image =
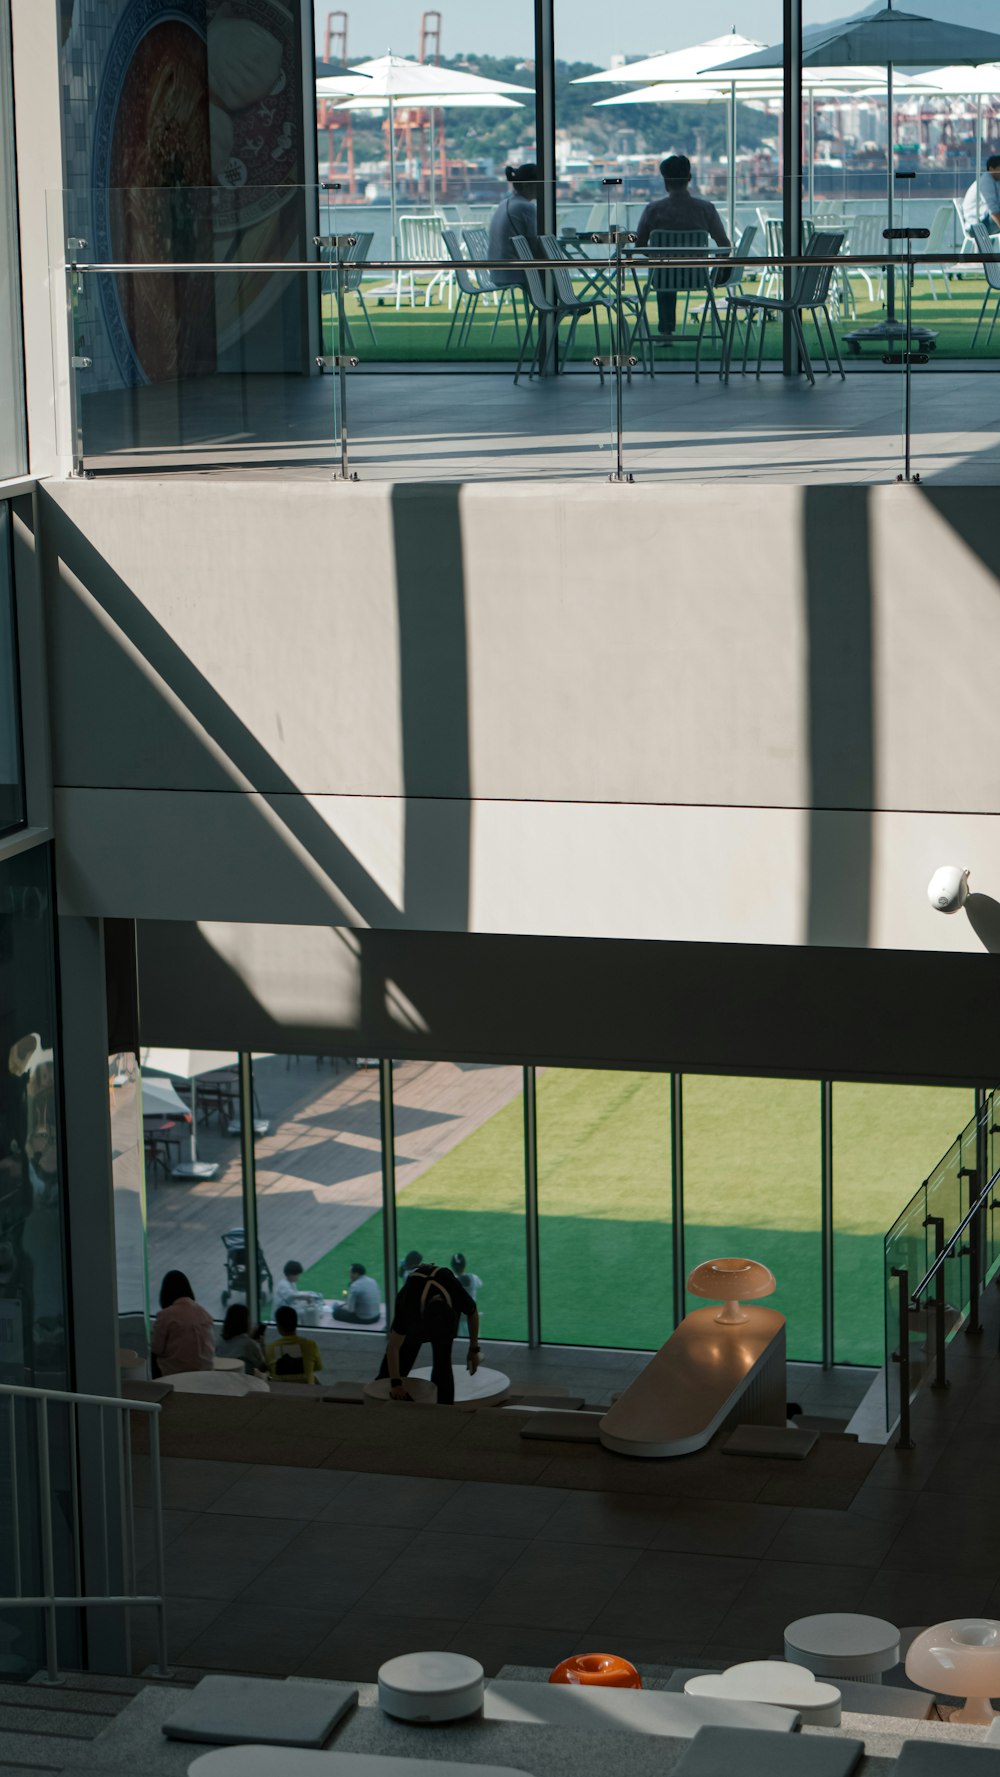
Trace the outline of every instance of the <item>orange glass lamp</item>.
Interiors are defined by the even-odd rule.
[[[642,1688],[641,1676],[632,1664],[620,1656],[600,1653],[574,1655],[559,1663],[550,1674],[548,1682],[552,1684],[591,1685],[615,1688]]]
[[[970,1618],[948,1621],[926,1629],[915,1638],[906,1654],[905,1669],[908,1678],[925,1689],[966,1699],[965,1703],[947,1717],[952,1722],[989,1724],[996,1715],[990,1699],[1000,1696],[1000,1621]]]
[[[736,1325],[744,1323],[749,1317],[741,1310],[740,1302],[770,1295],[776,1289],[776,1279],[768,1267],[759,1262],[740,1257],[724,1257],[705,1262],[695,1268],[688,1277],[687,1288],[691,1294],[722,1302],[726,1305],[714,1319],[721,1325]]]

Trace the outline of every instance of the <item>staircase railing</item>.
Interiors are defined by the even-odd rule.
[[[157,1612],[158,1673],[167,1674],[166,1590],[159,1434],[159,1403],[0,1384],[0,1409],[5,1399],[9,1454],[10,1520],[13,1593],[0,1598],[0,1610],[37,1609],[44,1613],[47,1678],[58,1683],[58,1613],[60,1609],[147,1608]],[[136,1556],[132,1442],[132,1414],[144,1415],[148,1419],[154,1591],[139,1591]],[[86,1487],[99,1489],[96,1511],[104,1588],[84,1583],[82,1569],[81,1442],[86,1450]],[[41,1560],[31,1562],[33,1579],[40,1572],[41,1585],[25,1586],[28,1502],[23,1497],[25,1473],[33,1468],[30,1479]],[[67,1494],[71,1554],[57,1563],[52,1502],[57,1491]],[[115,1488],[115,1514],[109,1510],[109,1466],[117,1457],[122,1492]],[[53,1433],[59,1436],[65,1458],[59,1477],[53,1475]],[[58,1584],[56,1568],[65,1569],[72,1561],[73,1588]]]
[[[947,1388],[947,1347],[963,1324],[969,1333],[979,1332],[981,1291],[1000,1264],[1000,1230],[994,1218],[1000,1205],[994,1193],[1000,1181],[998,1093],[982,1094],[975,1114],[885,1236],[886,1425],[889,1431],[900,1425],[899,1446],[912,1448],[910,1407],[914,1392],[933,1374],[933,1387]]]

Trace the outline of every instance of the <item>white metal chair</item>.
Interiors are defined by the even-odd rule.
[[[873,262],[865,267],[855,266],[845,267],[843,273],[848,289],[851,278],[858,278],[865,284],[869,301],[881,300],[884,289],[884,267],[876,264],[879,252],[886,251],[882,230],[884,225],[882,216],[864,214],[851,218],[848,223],[847,249],[851,257],[869,259]]]
[[[933,220],[929,239],[920,245],[920,250],[928,255],[949,257],[956,253],[953,203],[938,206]],[[943,281],[946,297],[951,299],[950,276],[955,270],[954,266],[941,265],[926,268],[930,293],[934,301],[938,300],[934,279],[940,277]]]
[[[445,220],[439,213],[418,215],[403,215],[398,218],[399,259],[443,267],[430,275],[424,288],[424,306],[429,307],[433,289],[438,285],[442,299],[447,289],[449,309],[454,298],[454,276],[451,270],[448,252],[442,237]],[[370,293],[381,306],[387,298],[393,298],[396,311],[400,308],[404,293],[408,293],[410,303],[415,307],[417,294],[416,277],[427,275],[414,268],[396,273],[392,283]]]
[[[994,299],[994,311],[986,343],[989,348],[1000,312],[1000,263],[987,263],[982,268],[986,278],[987,288],[972,342],[974,351],[990,300]],[[982,223],[975,223],[970,231],[974,243],[972,251],[986,255],[997,254],[997,243]]]

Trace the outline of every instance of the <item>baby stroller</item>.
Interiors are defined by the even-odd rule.
[[[236,1296],[246,1302],[248,1278],[244,1227],[237,1227],[223,1234],[221,1238],[226,1252],[226,1287],[222,1293],[221,1301],[224,1310],[228,1307],[231,1297]],[[258,1247],[258,1302],[270,1296],[273,1290],[273,1277],[262,1252]]]

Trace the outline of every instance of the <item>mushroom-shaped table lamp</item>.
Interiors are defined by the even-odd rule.
[[[715,1318],[720,1325],[736,1325],[744,1323],[749,1317],[740,1308],[740,1301],[766,1296],[776,1289],[776,1280],[769,1268],[759,1262],[740,1257],[725,1257],[704,1262],[691,1272],[687,1281],[687,1289],[691,1294],[725,1302],[724,1309]]]
[[[906,1676],[926,1690],[967,1698],[965,1704],[950,1714],[951,1722],[987,1724],[995,1717],[990,1698],[1000,1696],[1000,1621],[970,1618],[950,1621],[930,1627],[918,1635],[910,1645],[905,1661]]]

